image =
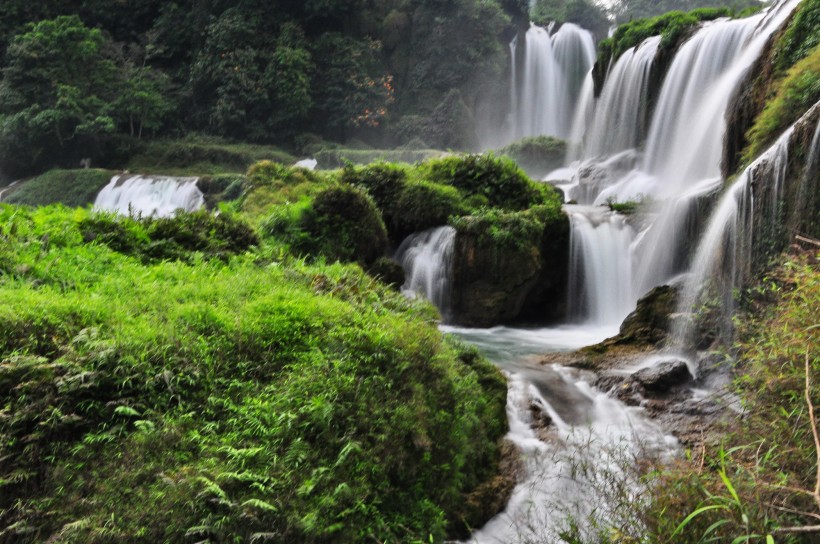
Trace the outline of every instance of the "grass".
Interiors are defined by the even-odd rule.
[[[97,194],[111,179],[118,172],[99,169],[76,169],[70,170],[54,169],[18,184],[3,195],[3,202],[26,205],[44,205],[60,203],[70,207],[85,206],[94,202]]]
[[[812,497],[817,481],[817,448],[811,431],[816,424],[810,416],[808,398],[814,406],[820,401],[820,354],[817,350],[819,329],[816,308],[820,307],[820,271],[813,256],[788,259],[760,284],[754,294],[754,302],[740,322],[741,337],[735,386],[745,408],[743,418],[727,428],[724,435],[707,443],[702,452],[691,452],[692,461],[660,474],[654,485],[655,502],[645,515],[652,542],[767,542],[776,538],[778,542],[811,542],[817,532],[800,533],[793,528],[815,526],[820,507]]]
[[[435,327],[436,313],[427,303],[409,301],[363,274],[357,266],[309,264],[257,248],[223,259],[193,250],[185,260],[150,261],[115,250],[101,240],[86,242],[81,225],[96,217],[87,210],[52,207],[33,209],[2,205],[0,209],[0,440],[0,541],[33,542],[56,538],[86,542],[183,542],[187,540],[281,542],[439,541],[462,522],[465,495],[494,473],[498,455],[497,440],[506,431],[504,380],[492,366],[444,338]],[[186,229],[209,228],[196,221],[184,223]]]

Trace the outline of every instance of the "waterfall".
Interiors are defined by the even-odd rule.
[[[690,183],[719,176],[723,137],[725,130],[725,114],[730,98],[750,67],[759,56],[769,37],[790,13],[791,9],[780,9],[788,5],[795,7],[800,0],[788,0],[773,10],[755,16],[737,20],[721,20],[705,24],[677,53],[663,84],[651,125],[643,169],[656,176],[662,186],[656,188],[656,193],[667,196],[674,196],[685,190]]]
[[[94,208],[124,214],[146,216],[171,216],[178,210],[189,212],[201,208],[204,204],[204,196],[197,186],[198,178],[191,177],[125,175],[115,175],[96,197]]]
[[[423,296],[437,307],[445,320],[448,314],[450,295],[451,266],[456,232],[452,227],[444,226],[413,234],[407,237],[397,250],[395,260],[401,264],[405,272],[405,281],[401,291],[410,297]]]
[[[649,38],[636,47],[631,48],[622,54],[608,75],[596,107],[594,118],[590,127],[584,154],[588,157],[602,156],[637,147],[642,137],[646,120],[650,72],[661,40],[659,35]]]
[[[546,29],[532,25],[525,35],[523,70],[514,81],[512,92],[513,116],[512,139],[528,136],[547,135],[565,139],[569,136],[580,91],[595,59],[595,46],[590,32],[570,23],[564,23],[552,37]],[[511,50],[515,56],[518,48],[511,43]],[[517,65],[514,55],[512,65]]]
[[[569,292],[570,315],[577,320],[582,317],[590,325],[613,327],[615,333],[623,319],[634,309],[636,299],[633,293],[632,284],[631,246],[635,235],[633,230],[627,223],[624,216],[614,213],[603,207],[565,206],[571,225],[570,287]]]

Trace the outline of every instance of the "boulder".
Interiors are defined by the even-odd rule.
[[[640,384],[646,389],[655,392],[665,392],[676,386],[681,385],[689,381],[692,377],[686,362],[679,360],[670,360],[657,363],[650,367],[639,370],[632,374],[632,379]]]

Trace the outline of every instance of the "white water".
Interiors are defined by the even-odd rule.
[[[532,25],[525,35],[524,48],[523,73],[518,75],[513,67],[512,109],[512,125],[507,142],[526,136],[547,135],[565,139],[569,136],[578,99],[585,78],[592,66],[595,56],[595,47],[590,33],[571,23],[566,23],[552,37],[546,29]],[[511,45],[512,67],[516,65],[515,56],[520,48],[517,38]]]
[[[583,150],[583,156],[588,157],[606,156],[621,151],[638,147],[646,122],[649,78],[651,70],[660,42],[660,35],[649,38],[638,46],[629,49],[621,55],[608,75],[599,98]]]
[[[94,205],[96,209],[138,216],[155,216],[164,217],[171,216],[178,210],[189,212],[199,209],[204,205],[204,196],[197,186],[198,178],[190,177],[124,175],[116,175],[97,195]]]
[[[633,273],[630,255],[635,233],[622,215],[611,212],[605,207],[575,206],[565,206],[565,211],[569,215],[571,224],[570,259],[570,280],[569,295],[570,317],[597,326],[617,327],[634,308],[636,299],[633,293]]]
[[[446,320],[449,306],[451,270],[452,256],[456,232],[452,227],[444,226],[411,235],[404,240],[396,252],[395,260],[402,265],[405,272],[405,282],[401,289],[403,293],[411,297],[422,296],[434,304]]]
[[[649,127],[644,152],[637,149],[620,149],[625,145],[639,145],[645,105],[630,99],[643,94],[652,61],[651,48],[657,41],[648,39],[629,57],[620,59],[612,69],[592,115],[575,115],[587,119],[583,158],[546,178],[560,180],[569,200],[600,205],[610,202],[643,201],[642,230],[635,237],[630,250],[583,252],[579,268],[596,270],[582,275],[586,282],[578,291],[603,294],[601,299],[587,304],[597,308],[588,314],[594,323],[604,315],[616,316],[654,287],[671,281],[688,269],[689,245],[698,238],[703,211],[720,185],[720,164],[725,124],[725,110],[739,83],[761,52],[768,38],[786,18],[800,0],[786,0],[769,11],[742,20],[720,20],[706,24],[680,47],[664,80]],[[585,222],[576,217],[572,221],[574,237],[586,237],[594,217]],[[625,289],[621,271],[631,268],[633,276],[629,289]],[[629,305],[623,303],[621,292],[632,298]],[[615,126],[615,120],[628,119],[626,124]]]

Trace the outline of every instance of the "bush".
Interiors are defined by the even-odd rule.
[[[476,196],[486,198],[487,205],[512,210],[522,210],[544,201],[543,190],[530,180],[526,175],[511,159],[504,157],[496,157],[491,154],[452,156],[429,161],[422,166],[422,173],[432,182],[454,186],[467,198]]]
[[[804,0],[797,8],[793,19],[784,34],[776,43],[774,64],[780,72],[784,72],[800,60],[808,56],[820,43],[820,0]]]
[[[731,11],[727,8],[702,8],[687,13],[679,11],[672,11],[656,17],[643,19],[638,19],[619,26],[611,37],[601,41],[598,48],[598,57],[597,62],[606,67],[610,61],[616,61],[627,49],[637,46],[647,38],[658,35],[662,36],[660,47],[664,49],[674,49],[698,26],[701,21],[707,21],[731,15]]]
[[[0,484],[3,542],[39,542],[45,534],[82,542],[183,542],[193,539],[293,542],[443,541],[467,494],[493,475],[499,457],[497,441],[505,431],[505,382],[493,365],[448,343],[434,325],[430,305],[408,300],[350,266],[308,266],[294,260],[260,267],[254,255],[221,261],[162,262],[146,266],[101,244],[83,244],[77,220],[89,212],[53,208],[33,210],[0,205],[0,247],[9,268],[20,271],[19,282],[0,274]]]
[[[79,228],[85,241],[101,243],[121,253],[138,257],[146,262],[165,260],[188,260],[193,252],[200,252],[208,257],[225,259],[248,250],[259,243],[257,235],[248,224],[227,213],[216,215],[204,210],[190,213],[179,213],[170,218],[150,218],[136,219],[112,214],[96,213],[79,221]]]
[[[329,261],[358,262],[367,265],[384,255],[387,245],[387,232],[380,213],[372,198],[361,190],[348,186],[335,186],[324,190],[316,195],[310,208],[306,209],[300,219],[300,229],[309,234],[295,249],[302,253],[325,256]]]

